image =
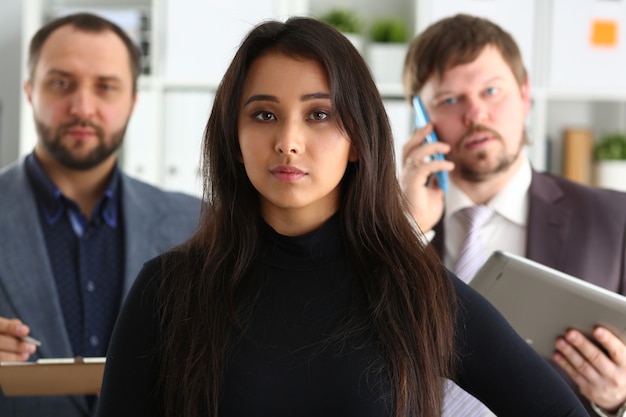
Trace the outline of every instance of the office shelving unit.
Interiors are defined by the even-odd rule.
[[[49,14],[62,7],[130,7],[142,10],[148,18],[149,61],[150,73],[141,77],[139,102],[130,123],[122,153],[122,162],[126,171],[149,182],[169,188],[198,193],[197,169],[201,137],[221,72],[229,59],[228,53],[236,48],[244,33],[256,22],[269,18],[282,18],[295,14],[319,15],[333,7],[341,6],[355,10],[367,21],[382,15],[402,16],[414,34],[425,28],[431,20],[434,0],[392,0],[384,3],[374,0],[276,0],[214,2],[205,0],[38,0],[24,0],[23,45],[24,52],[31,36]],[[533,106],[528,122],[530,140],[529,155],[536,169],[560,172],[560,136],[563,128],[581,126],[590,127],[595,135],[620,129],[625,131],[626,90],[602,91],[551,88],[549,84],[551,26],[554,0],[533,0],[533,21],[528,29],[533,33],[531,75]],[[389,111],[399,150],[403,141],[410,135],[410,111],[403,97],[401,84],[378,85]],[[21,104],[20,149],[21,154],[31,151],[36,139],[29,106],[24,100]],[[259,11],[258,17],[247,15],[242,17],[226,8],[247,1]],[[449,7],[472,8],[472,0],[448,0]],[[213,14],[231,13],[221,27],[212,23]],[[178,31],[187,42],[186,59],[181,59],[184,44],[175,44]],[[490,3],[497,7],[504,7],[518,0],[495,0]],[[230,30],[227,37],[221,35],[220,30]],[[213,11],[218,4],[231,4]],[[197,36],[185,36],[191,29]],[[580,62],[580,65],[593,65],[593,62]],[[239,29],[238,34],[231,30],[234,25]],[[239,7],[239,11],[251,8]]]

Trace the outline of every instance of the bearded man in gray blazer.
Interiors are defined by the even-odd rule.
[[[116,155],[136,101],[140,61],[139,51],[123,30],[109,21],[90,14],[75,14],[54,20],[40,29],[32,39],[29,52],[29,76],[23,87],[32,108],[39,139],[33,152],[0,172],[0,361],[22,361],[43,358],[105,356],[111,331],[124,298],[144,262],[190,237],[198,224],[201,208],[201,199],[179,193],[166,192],[131,178],[119,170]],[[0,392],[0,415],[16,417],[54,416],[81,417],[93,415],[96,396],[7,397]],[[36,346],[26,335],[39,340],[42,345]]]
[[[531,109],[530,85],[518,46],[510,34],[489,20],[469,15],[455,15],[435,22],[418,35],[410,45],[404,69],[404,87],[408,97],[419,96],[430,117],[431,123],[415,132],[403,149],[401,182],[416,222],[427,234],[448,268],[467,281],[472,278],[463,254],[471,252],[464,247],[469,213],[479,211],[490,214],[478,229],[478,238],[471,240],[474,254],[480,247],[485,256],[497,249],[515,253],[616,292],[626,293],[626,194],[584,186],[555,175],[534,170],[524,151],[527,140],[525,121]],[[626,413],[626,345],[606,328],[598,327],[589,338],[573,328],[555,341],[554,365],[574,387],[592,415],[622,415]],[[445,399],[443,416],[486,416],[489,410],[472,405],[451,387]],[[439,171],[448,171],[450,182],[446,193],[433,175]],[[441,142],[424,144],[424,137],[435,130]],[[445,160],[432,159],[435,153],[445,154]]]

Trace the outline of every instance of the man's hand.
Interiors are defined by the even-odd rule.
[[[602,327],[598,327],[593,331],[593,336],[606,352],[604,352],[580,332],[576,330],[569,330],[563,338],[557,339],[556,345],[557,351],[552,358],[569,374],[579,387],[582,395],[608,412],[615,412],[626,400],[626,345],[610,331]]]
[[[9,319],[0,317],[0,361],[26,361],[30,355],[36,351],[36,345],[22,341],[20,338],[28,335],[30,331],[29,327],[25,325],[18,319]]]
[[[430,231],[441,218],[444,208],[444,199],[443,192],[437,183],[433,174],[438,171],[451,171],[455,167],[452,162],[445,160],[432,160],[432,156],[438,152],[444,154],[448,153],[450,149],[448,144],[440,142],[425,144],[424,139],[432,130],[432,123],[423,128],[416,129],[410,140],[403,146],[402,159],[402,169],[400,179],[400,183],[406,197],[409,202],[411,214],[419,226],[421,230],[425,232]]]

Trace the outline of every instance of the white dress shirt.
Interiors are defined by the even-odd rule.
[[[493,197],[487,204],[495,210],[495,215],[483,227],[480,233],[484,246],[489,255],[496,250],[506,251],[522,256],[526,256],[526,230],[529,200],[528,195],[532,176],[530,163],[525,155],[521,155],[524,160],[518,171],[500,192]],[[451,181],[445,197],[445,211],[444,224],[446,236],[445,235],[444,261],[446,266],[453,271],[465,234],[464,220],[460,217],[459,211],[475,204],[472,200]]]

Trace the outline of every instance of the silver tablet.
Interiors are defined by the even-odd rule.
[[[479,292],[497,308],[519,334],[542,356],[550,358],[555,350],[556,337],[563,335],[568,329],[575,328],[589,336],[596,325],[602,325],[626,341],[626,297],[519,256],[496,250],[468,284]]]

